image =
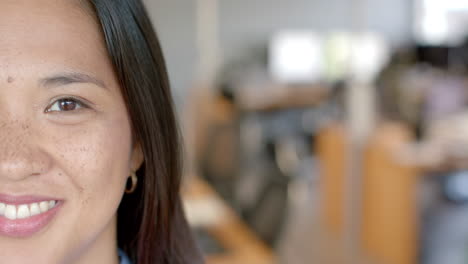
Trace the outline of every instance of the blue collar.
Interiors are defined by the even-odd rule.
[[[120,249],[118,249],[119,258],[120,260],[120,264],[131,264],[131,263],[126,253]]]

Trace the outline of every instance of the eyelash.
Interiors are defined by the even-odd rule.
[[[89,106],[81,100],[74,97],[65,97],[57,99],[53,102],[46,108],[45,113],[58,112],[70,112],[79,110],[85,108],[89,108]],[[55,108],[59,109],[59,110],[51,110],[56,104],[61,104],[59,103],[64,101],[70,101],[76,104],[77,106],[75,109],[71,110],[60,110],[60,107],[60,105],[57,105]]]

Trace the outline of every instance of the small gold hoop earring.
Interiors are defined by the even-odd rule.
[[[130,194],[134,192],[137,186],[138,179],[135,172],[131,172],[131,174],[129,178],[131,179],[131,187],[125,189],[125,193]]]

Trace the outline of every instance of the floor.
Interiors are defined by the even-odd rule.
[[[278,264],[313,264],[317,263],[322,264],[377,264],[360,258],[352,262],[346,253],[343,241],[333,237],[326,233],[319,223],[317,215],[318,207],[317,190],[308,189],[301,191],[296,189],[295,193],[303,193],[291,198],[291,211],[288,223],[285,228],[282,241],[278,247],[277,251],[279,256]]]

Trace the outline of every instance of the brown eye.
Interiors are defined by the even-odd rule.
[[[85,107],[85,105],[79,101],[73,98],[64,98],[56,101],[45,111],[48,112],[52,112],[56,111],[57,112],[64,112],[71,111],[79,109],[83,107]]]

